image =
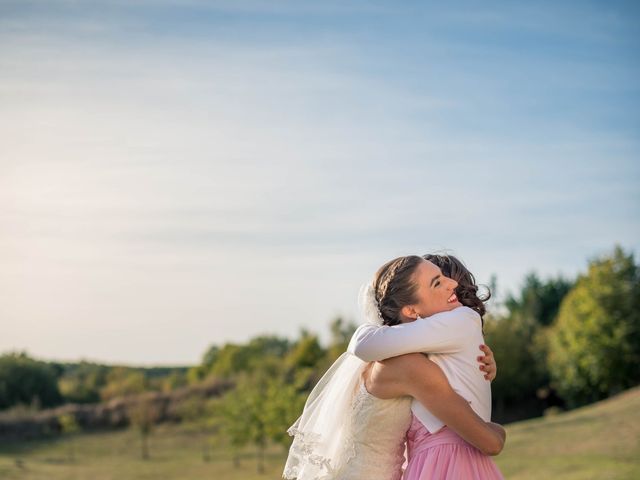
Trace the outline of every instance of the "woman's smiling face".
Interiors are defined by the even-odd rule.
[[[417,266],[413,276],[417,288],[416,293],[417,303],[408,306],[403,309],[404,316],[413,321],[418,316],[421,318],[427,317],[440,312],[451,310],[462,305],[458,300],[455,294],[455,289],[458,285],[456,281],[444,276],[438,266],[426,260]]]

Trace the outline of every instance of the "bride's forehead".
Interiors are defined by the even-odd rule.
[[[425,260],[425,261],[420,263],[420,264],[416,270],[416,274],[423,279],[427,277],[430,279],[435,276],[440,274],[440,269],[436,265],[429,261]]]

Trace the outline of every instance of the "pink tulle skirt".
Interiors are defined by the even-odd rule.
[[[408,463],[402,480],[503,480],[504,478],[495,464],[490,457],[483,454],[477,449],[465,441],[446,426],[432,435],[414,415],[407,436]]]

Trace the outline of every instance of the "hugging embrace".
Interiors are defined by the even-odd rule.
[[[294,437],[283,475],[285,479],[310,480],[493,480],[504,478],[490,457],[501,452],[505,441],[505,430],[491,421],[491,380],[495,378],[496,366],[491,350],[484,346],[482,328],[486,297],[480,299],[474,277],[456,257],[444,255],[401,256],[384,264],[376,273],[371,284],[361,290],[360,302],[364,323],[356,330],[347,350],[328,370],[309,395],[302,414],[288,431]]]

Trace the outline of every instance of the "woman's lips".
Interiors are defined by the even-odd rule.
[[[457,297],[455,293],[453,293],[449,299],[448,298],[447,303],[453,303],[458,301]]]

